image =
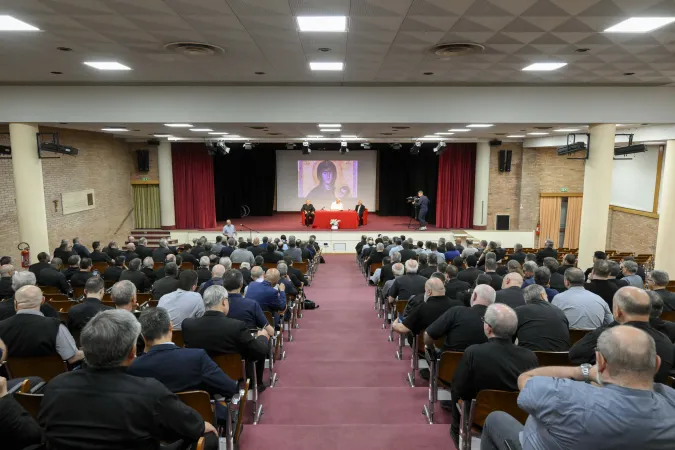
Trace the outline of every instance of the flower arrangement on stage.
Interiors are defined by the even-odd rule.
[[[338,219],[331,219],[330,221],[331,229],[333,230],[337,230],[339,227],[339,223],[342,222]]]

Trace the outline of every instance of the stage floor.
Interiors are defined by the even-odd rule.
[[[256,217],[249,217],[238,219],[232,219],[232,221],[239,232],[243,232],[247,230],[239,225],[242,224],[257,231],[294,231],[303,230],[330,231],[303,227],[300,222],[300,213],[276,213],[272,216]],[[340,231],[362,231],[367,234],[368,232],[386,230],[394,231],[399,230],[402,232],[407,231],[410,218],[401,216],[379,216],[373,213],[368,213],[368,224],[353,230],[337,230]],[[218,228],[212,228],[203,231],[221,231],[226,222],[218,222]],[[435,226],[428,224],[426,232],[433,232],[437,231]],[[417,221],[412,221],[414,226],[411,230],[420,225]]]

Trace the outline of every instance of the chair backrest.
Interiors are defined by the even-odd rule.
[[[21,392],[17,392],[14,394],[14,398],[33,418],[33,419],[37,421],[41,403],[43,396],[42,394],[33,394]]]
[[[306,261],[298,262],[294,261],[293,263],[293,267],[294,267],[299,270],[300,270],[303,275],[306,275],[308,271],[308,262]]]
[[[152,294],[150,293],[138,293],[136,294],[137,302],[139,305],[144,303],[147,301],[152,301],[153,299]],[[156,307],[156,303],[154,306]]]
[[[371,277],[374,274],[377,269],[382,267],[382,262],[375,262],[370,265],[370,269],[369,269]]]
[[[675,322],[675,311],[666,311],[668,312],[663,312],[660,317],[664,320],[671,322]]]
[[[194,265],[192,262],[188,261],[189,262],[183,262],[180,267],[181,270],[194,270]]]
[[[55,286],[38,286],[44,294],[60,294],[61,292],[60,288]]]
[[[232,266],[232,268],[235,269],[240,269],[241,263],[234,263],[233,261]]]
[[[7,368],[11,378],[24,378],[34,376],[41,377],[46,383],[58,375],[67,371],[67,366],[60,356],[56,355],[49,356],[31,357],[20,357],[10,356],[7,360]]]
[[[172,342],[179,347],[185,347],[183,337],[182,330],[172,330]]]
[[[398,313],[403,313],[408,303],[408,300],[397,300],[395,303],[395,311]]]
[[[192,408],[200,414],[203,420],[212,424],[216,424],[215,410],[211,403],[211,398],[208,392],[204,391],[187,391],[177,393],[177,395],[181,401]]]
[[[491,412],[498,411],[502,411],[509,414],[524,425],[528,415],[522,410],[517,405],[518,392],[512,392],[493,390],[484,390],[479,392],[473,403],[473,419],[472,424],[482,427],[487,417]]]
[[[155,271],[164,266],[164,263],[162,262],[154,262],[153,265],[153,270],[155,270]]]
[[[102,300],[101,303],[106,306],[113,308],[117,308],[116,307],[115,303],[111,300]]]
[[[247,379],[245,385],[243,395],[240,396],[239,409],[238,415],[237,422],[235,426],[234,437],[234,442],[237,443],[241,435],[243,428],[243,419],[245,416],[245,412],[248,395],[250,384],[250,379]]]
[[[70,300],[65,300],[51,301],[46,302],[51,306],[57,311],[68,312],[73,306],[77,304],[77,302],[74,302]]]
[[[273,313],[269,311],[264,311],[264,314],[266,318],[269,325],[274,326],[275,323]]]
[[[566,366],[571,365],[569,359],[569,352],[558,352],[538,351],[534,352],[538,359],[539,366]]]
[[[569,330],[570,334],[570,339],[571,345],[573,345],[580,340],[587,334],[593,330],[571,329]]]
[[[262,266],[265,270],[266,271],[270,269],[277,268],[277,263],[269,262],[264,262],[262,265]]]
[[[73,290],[73,298],[77,299],[85,295],[85,288],[83,287],[74,287]]]
[[[236,381],[245,379],[244,359],[239,354],[233,353],[231,354],[211,354],[210,357],[220,368],[220,369],[232,379]]]
[[[453,352],[447,351],[442,353],[440,358],[440,362],[438,366],[438,378],[443,381],[447,383],[451,383],[455,371],[458,366],[461,359],[463,355],[463,352]]]
[[[95,270],[99,271],[99,273],[103,273],[109,266],[107,262],[103,261],[104,262],[94,262],[93,265],[92,265]]]

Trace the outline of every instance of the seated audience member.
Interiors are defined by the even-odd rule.
[[[7,264],[0,267],[0,299],[7,299],[11,298],[14,294],[12,287],[12,279],[14,272],[15,274],[14,267],[11,265]]]
[[[259,393],[264,389],[263,380],[264,363],[267,356],[269,336],[265,330],[260,330],[254,337],[249,331],[247,324],[242,321],[227,317],[229,310],[229,302],[227,292],[223,286],[212,286],[204,293],[204,306],[206,310],[203,317],[186,319],[184,323],[183,334],[184,342],[187,347],[204,349],[209,355],[237,353],[249,363],[256,363],[256,379]],[[252,378],[252,367],[247,367],[248,376]]]
[[[92,261],[87,257],[81,259],[79,264],[80,270],[72,275],[70,279],[70,283],[72,287],[84,287],[87,280],[94,276],[92,272]]]
[[[204,292],[208,287],[214,285],[218,285],[223,286],[223,276],[227,269],[222,265],[216,263],[210,273],[211,276],[210,279],[202,283],[199,291],[202,296]]]
[[[139,305],[137,302],[137,290],[135,286],[131,281],[125,280],[126,281],[121,281],[114,284],[111,290],[111,297],[116,309],[122,309],[131,312],[135,311]]]
[[[216,235],[216,241],[213,245],[211,249],[211,253],[220,256],[220,254],[225,245],[223,242],[223,237],[222,235],[218,235],[217,237]]]
[[[450,262],[455,258],[459,256],[460,256],[460,252],[455,246],[452,242],[446,242],[446,252],[444,253],[444,257],[446,262]]]
[[[197,259],[201,258],[202,253],[206,252],[205,251],[205,247],[206,239],[204,237],[197,239],[193,239],[193,241],[195,245],[189,249],[189,253],[195,258]]]
[[[459,448],[459,436],[460,414],[458,409],[455,405],[459,399],[463,400],[465,409],[477,395],[481,390],[518,391],[518,378],[521,374],[538,366],[538,360],[535,354],[530,350],[512,343],[512,339],[516,332],[518,325],[518,319],[513,309],[504,304],[493,304],[487,308],[483,321],[483,330],[488,342],[472,345],[465,349],[463,354],[454,373],[451,385],[452,399],[452,421],[450,433],[455,445]]]
[[[559,274],[564,275],[565,271],[570,268],[572,268],[576,266],[576,256],[573,254],[566,254],[563,260],[563,264],[559,266],[558,271]]]
[[[227,245],[224,245],[220,253],[221,258],[222,257],[229,257],[236,247],[236,241],[232,238],[230,238],[226,240]]]
[[[302,262],[303,258],[301,249],[297,247],[295,238],[289,241],[288,246],[289,246],[288,250],[284,251],[284,256],[288,256],[292,258],[296,262]],[[310,258],[305,258],[308,259]]]
[[[140,258],[138,254],[136,253],[135,248],[135,244],[133,243],[128,243],[126,246],[126,251],[121,255],[125,256],[126,261],[131,261],[131,260]]]
[[[570,350],[570,344],[569,323],[567,318],[561,310],[549,302],[545,289],[539,285],[530,285],[523,291],[526,304],[515,309],[518,319],[518,328],[517,333],[518,345],[534,351],[565,352]]]
[[[622,279],[630,284],[628,285],[634,286],[640,288],[644,288],[644,282],[642,278],[637,274],[638,268],[638,264],[634,261],[628,260],[621,263],[621,268],[623,276]]]
[[[619,279],[616,278],[621,275],[621,268],[619,264],[615,261],[611,260],[606,260],[609,267],[609,275],[608,280],[616,286],[617,290],[622,287],[631,285],[624,278]]]
[[[113,264],[113,260],[108,254],[101,251],[101,245],[100,241],[94,241],[92,245],[93,250],[90,255],[90,258],[93,263],[100,262],[105,262],[109,264]]]
[[[181,271],[178,279],[179,285],[178,290],[163,295],[158,302],[158,306],[166,309],[171,317],[173,330],[181,330],[183,321],[189,318],[196,318],[201,317],[204,313],[204,303],[200,294],[196,292],[197,286],[197,273],[191,270]]]
[[[12,395],[8,395],[8,384],[6,378],[0,376],[0,441],[4,450],[40,449],[43,435],[42,431],[35,419],[19,404]]]
[[[157,274],[154,270],[154,262],[152,257],[145,257],[142,262],[142,267],[141,272],[146,276],[149,281],[151,286],[155,282],[157,278]]]
[[[50,381],[44,391],[39,418],[49,448],[58,450],[65,449],[83,450],[97,448],[142,449],[158,448],[183,449],[206,433],[210,449],[218,449],[216,430],[210,423],[204,422],[199,413],[187,406],[158,381],[151,378],[138,378],[126,372],[136,356],[136,343],[142,328],[133,314],[123,310],[109,310],[96,315],[84,328],[81,336],[87,368],[63,374]],[[160,447],[160,441],[174,444]]]
[[[40,308],[43,301],[42,291],[36,286],[27,285],[17,290],[15,296],[16,315],[0,321],[0,334],[7,347],[7,357],[30,357],[47,356],[57,354],[65,361],[73,365],[84,357],[82,352],[78,350],[72,335],[65,326],[56,318],[46,317],[41,313]]]
[[[411,244],[407,240],[402,242],[402,250],[398,251],[401,255],[401,262],[404,263],[408,260],[410,259],[414,259],[417,255],[415,251],[411,249]]]
[[[517,272],[513,272],[508,274],[503,278],[502,287],[496,294],[496,298],[495,302],[505,304],[514,309],[515,309],[526,304],[522,287],[523,281],[522,277]]]
[[[488,284],[477,286],[473,291],[470,301],[471,306],[454,307],[448,310],[427,328],[424,337],[425,345],[433,346],[435,340],[445,336],[442,351],[453,351],[462,352],[470,345],[484,343],[487,339],[483,331],[483,318],[489,305],[495,303],[495,290]]]
[[[382,262],[382,267],[376,269],[373,274],[369,278],[370,284],[375,285],[379,284],[381,280],[383,269],[387,272],[391,271],[391,267],[392,265],[390,256],[385,256]],[[387,281],[393,278],[393,272],[387,276]]]
[[[644,267],[645,266],[639,265],[638,264],[636,274],[642,279],[643,283],[643,285],[646,281],[646,273]],[[632,261],[635,262],[635,257],[633,256],[623,256],[621,262],[622,264],[628,261]],[[624,275],[622,274],[617,278],[620,278]],[[638,286],[641,288],[644,286]]]
[[[417,335],[424,330],[442,315],[446,311],[455,306],[464,306],[460,301],[448,298],[445,294],[445,290],[442,279],[433,277],[425,282],[425,292],[422,294],[418,294],[409,300],[408,306],[415,300],[418,300],[417,305],[411,308],[409,313],[405,314],[402,322],[397,318],[392,324],[393,331],[403,335],[410,333]]]
[[[248,249],[247,251],[247,246],[246,242],[241,242],[238,247],[238,248],[233,251],[230,256],[229,256],[233,263],[249,262],[251,265],[255,264],[255,256]]]
[[[461,257],[466,260],[468,256],[475,256],[476,258],[480,255],[481,249],[473,247],[473,240],[471,239],[466,239],[466,246],[463,250],[461,254]]]
[[[152,287],[153,299],[158,300],[164,295],[168,294],[175,291],[179,288],[180,284],[177,278],[178,267],[175,263],[171,262],[165,265],[164,269],[165,276],[156,280]]]
[[[254,300],[258,302],[263,311],[278,312],[286,310],[285,284],[279,284],[280,274],[277,269],[269,269],[265,274],[262,282],[254,282],[249,285],[246,292],[246,297]],[[275,326],[278,326],[278,316],[275,319]],[[254,275],[252,270],[252,276]]]
[[[67,239],[63,239],[59,247],[54,250],[54,258],[59,258],[60,260],[68,262],[69,258],[74,255],[78,255],[72,251],[72,244]]]
[[[298,292],[291,280],[288,274],[288,266],[284,263],[280,261],[277,267],[280,275],[279,285],[283,284],[285,288],[285,295],[297,295]]]
[[[420,270],[419,271],[419,275],[427,279],[429,279],[434,272],[438,271],[437,266],[438,261],[436,253],[429,253],[427,256],[428,263],[426,267]]]
[[[417,258],[418,264],[418,272],[425,270],[428,266],[428,255],[424,253],[420,253]]]
[[[381,297],[383,302],[387,300],[389,291],[395,280],[400,277],[405,273],[405,269],[404,265],[400,263],[397,263],[392,266],[392,271],[394,275],[394,279],[389,280],[383,284],[381,292]]]
[[[538,265],[543,265],[545,257],[551,257],[557,260],[557,250],[553,248],[554,242],[548,238],[545,242],[545,246],[536,253],[536,261]]]
[[[651,307],[649,324],[655,329],[667,336],[675,344],[675,323],[664,320],[660,317],[663,312],[663,300],[655,291],[647,291],[651,302]]]
[[[168,243],[167,239],[163,238],[159,240],[159,246],[154,250],[152,255],[154,262],[162,262],[166,260],[167,255],[172,253],[168,247]]]
[[[590,276],[590,281],[585,284],[585,289],[598,295],[606,301],[611,311],[613,304],[613,297],[617,290],[617,286],[608,279],[610,275],[608,262],[605,260],[599,260],[594,263],[592,272]]]
[[[597,346],[597,339],[604,330],[619,325],[628,325],[643,330],[655,340],[657,353],[661,359],[661,367],[653,379],[657,382],[666,382],[670,371],[673,366],[674,349],[673,345],[667,336],[651,327],[649,323],[651,306],[651,301],[646,291],[630,286],[619,289],[615,295],[613,309],[614,322],[607,326],[599,328],[589,333],[571,347],[569,355],[570,361],[574,364],[588,363],[596,364],[594,350]]]
[[[225,374],[209,357],[205,350],[196,348],[181,348],[172,342],[172,331],[170,318],[165,309],[157,307],[148,309],[142,312],[139,321],[141,325],[141,332],[145,343],[146,353],[136,358],[127,370],[129,374],[140,377],[156,379],[174,393],[190,391],[206,391],[212,396],[221,396],[229,399],[239,392],[238,383]],[[216,401],[215,405],[218,422],[223,423],[227,416],[226,407]]]
[[[82,258],[90,258],[91,255],[88,249],[83,245],[82,245],[79,237],[75,237],[77,238],[73,238],[73,242],[72,251],[78,255]]]
[[[242,274],[244,281],[244,285],[247,286],[251,281],[252,283],[251,274],[251,268],[249,263],[241,263],[239,269],[235,269],[233,270],[237,270]],[[223,259],[222,257],[221,260]],[[231,262],[230,265],[231,267]]]
[[[551,303],[563,311],[568,320],[570,329],[579,329],[592,330],[612,323],[614,319],[607,303],[599,296],[585,289],[584,284],[584,274],[579,268],[568,268],[564,275],[564,281],[567,290],[555,296]]]
[[[522,267],[522,265],[517,261],[513,260],[509,260],[507,264],[506,265],[507,270],[506,273],[518,273],[524,280],[524,273]]]
[[[240,290],[243,288],[243,277],[241,273],[235,269],[230,269],[223,275],[223,285],[228,292],[229,310],[227,314],[229,318],[240,320],[246,324],[248,328],[252,329],[254,328],[263,329],[267,332],[268,336],[274,336],[274,328],[268,323],[263,311],[258,302],[252,299],[243,297]]]
[[[550,288],[550,280],[551,274],[550,270],[546,267],[538,267],[535,271],[534,277],[535,284],[542,286],[545,290],[550,302],[559,292]]]
[[[464,247],[462,244],[462,240],[460,237],[456,237],[458,238],[455,238],[455,245],[454,243],[455,248],[458,252],[462,253],[464,249]]]
[[[521,287],[524,288],[530,285],[535,283],[534,275],[538,267],[536,262],[532,261],[526,261],[523,265],[522,270],[523,268],[523,283]]]
[[[355,247],[356,255],[359,256],[360,256],[364,246],[367,245],[367,239],[368,239],[366,235],[362,235],[360,240]]]
[[[477,257],[473,255],[469,255],[469,256],[465,258],[466,269],[459,272],[458,279],[467,283],[471,285],[471,286],[475,285],[476,278],[484,272],[476,268],[477,262]]]
[[[481,440],[481,450],[506,449],[505,441],[521,444],[522,448],[574,450],[579,449],[670,449],[675,439],[674,390],[661,384],[654,384],[653,377],[660,364],[653,339],[643,331],[629,326],[618,326],[603,332],[597,340],[595,355],[598,365],[577,367],[542,367],[522,374],[518,380],[519,395],[518,406],[529,415],[525,427],[505,412],[491,412],[484,425]]]
[[[392,243],[385,248],[385,252],[387,255],[391,257],[392,253],[395,252],[399,252],[403,249],[402,245],[402,241],[399,237],[394,237]]]
[[[86,282],[85,289],[85,299],[79,304],[74,306],[69,310],[67,324],[69,330],[74,336],[78,335],[91,318],[101,311],[112,309],[110,307],[103,305],[101,301],[105,293],[105,287],[103,279],[99,277],[92,277]]]
[[[13,292],[12,297],[4,301],[0,302],[0,321],[13,316],[16,314],[14,298],[14,292],[18,291],[22,286],[36,285],[36,278],[34,273],[27,271],[16,271],[12,278],[12,288]],[[59,314],[55,309],[45,302],[43,298],[40,308],[40,312],[46,317],[59,318]]]
[[[109,246],[104,247],[102,251],[104,253],[110,257],[113,261],[119,256],[123,253],[119,250],[118,245],[115,241],[110,241],[108,245]]]
[[[153,253],[152,249],[148,248],[147,244],[147,240],[145,237],[141,237],[138,242],[138,245],[136,245],[135,251],[142,260],[144,260],[149,257],[152,258]]]
[[[557,260],[550,257],[544,259],[543,266],[547,268],[550,272],[550,276],[549,285],[550,289],[557,291],[557,293],[563,292],[565,289],[564,283],[564,279],[563,275],[558,272],[560,266]]]
[[[149,291],[152,285],[147,277],[141,270],[141,260],[138,258],[136,258],[131,260],[128,264],[128,269],[124,271],[120,274],[119,281],[128,280],[132,282],[136,287],[139,292],[145,292]]]
[[[121,275],[125,270],[125,260],[124,256],[117,256],[114,261],[114,266],[109,266],[111,267],[106,268],[102,275],[102,276],[105,281],[115,281],[115,282],[119,281]]]
[[[180,265],[183,261],[183,255],[187,256],[190,253],[184,252],[179,255],[175,255],[171,254],[167,255],[165,262],[164,260],[164,265],[156,270],[156,276],[158,280],[164,278],[167,264],[171,263],[175,263],[178,267],[178,271],[175,276],[177,277],[180,270]]]
[[[458,274],[458,268],[454,265],[447,265],[445,272],[446,277],[445,288],[445,295],[452,299],[458,299],[458,292],[464,292],[469,291],[472,287],[466,282],[462,281],[457,278]]]
[[[390,303],[392,303],[396,300],[408,300],[411,296],[424,293],[427,279],[422,276],[417,274],[418,268],[418,263],[414,260],[408,260],[405,265],[405,274],[395,279],[388,291],[388,298]]]
[[[383,243],[378,243],[375,247],[375,251],[370,253],[368,257],[364,263],[367,271],[369,271],[370,265],[373,263],[381,263],[386,255],[385,248]]]
[[[250,274],[250,276],[251,280],[249,284],[249,286],[253,283],[262,283],[264,280],[264,269],[260,266],[255,266],[251,269]],[[245,290],[245,294],[247,292],[248,286]]]
[[[392,268],[393,264],[402,263],[402,258],[400,252],[393,252],[391,257],[385,256],[385,259],[383,259],[383,265],[380,271],[379,282],[385,283],[390,280],[394,279]],[[389,260],[389,262],[385,261]]]
[[[503,281],[503,277],[496,273],[497,267],[497,263],[495,259],[491,258],[485,258],[485,274],[489,276],[492,280],[490,284],[496,292],[497,291],[501,290],[502,285]]]
[[[513,254],[509,256],[509,261],[514,260],[520,263],[521,265],[524,264],[526,258],[526,254],[522,251],[523,247],[522,244],[516,243],[514,246],[514,252]]]
[[[29,271],[33,273],[37,279],[39,279],[39,275],[41,271],[45,268],[50,267],[50,257],[48,253],[44,252],[40,252],[37,256],[38,262],[33,264],[28,267]]]
[[[675,311],[675,293],[668,291],[667,286],[669,282],[669,275],[667,272],[660,270],[653,270],[647,278],[646,282],[649,289],[659,295],[663,300],[663,310],[667,312],[671,311]]]
[[[212,276],[211,272],[209,268],[210,264],[210,260],[208,256],[202,256],[199,260],[199,267],[197,271],[198,279],[198,285],[200,286],[204,283],[210,280]]]
[[[193,246],[189,244],[185,244],[180,254],[183,262],[188,263],[192,263],[191,268],[196,269],[199,264],[198,258],[192,253]],[[168,254],[166,261],[172,261],[172,254]]]
[[[437,259],[437,263],[444,262],[445,262],[444,251],[443,253],[438,251],[438,244],[435,242],[431,242],[429,255],[433,254],[436,255]]]
[[[595,251],[594,254],[592,261],[593,259],[593,266],[585,270],[584,274],[587,281],[591,281],[589,277],[591,273],[593,270],[594,266],[597,261],[603,261],[607,260],[607,256],[605,252],[603,251]]]
[[[536,263],[536,255],[534,254],[529,253],[527,254],[526,255],[525,262],[531,261]]]
[[[278,246],[272,242],[268,244],[267,251],[262,254],[264,262],[269,263],[276,263],[284,258],[282,254],[277,253]],[[250,264],[255,266],[255,260]]]
[[[53,258],[50,266],[40,271],[40,274],[38,278],[38,284],[42,286],[49,286],[58,287],[61,292],[68,295],[72,290],[65,276],[61,271],[62,266],[62,262],[60,258]]]
[[[66,278],[69,282],[74,274],[80,271],[80,266],[79,266],[81,258],[77,255],[72,255],[67,259],[68,264],[68,268],[63,272]]]

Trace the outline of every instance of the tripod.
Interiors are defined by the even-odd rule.
[[[416,221],[419,211],[419,207],[414,200],[410,202],[412,207],[412,214],[409,221],[407,228],[408,229],[417,229],[417,228],[413,222],[415,219]]]

